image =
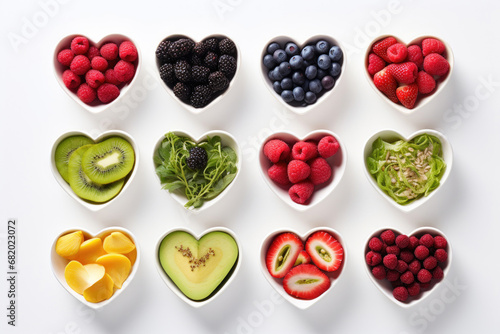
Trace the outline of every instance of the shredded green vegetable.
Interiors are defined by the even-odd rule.
[[[380,188],[392,198],[400,205],[406,205],[417,199],[428,195],[440,185],[440,180],[444,173],[446,165],[442,156],[442,146],[440,141],[437,137],[427,134],[422,134],[409,141],[400,140],[390,143],[383,140],[379,137],[372,145],[372,152],[367,159],[367,166],[370,173],[376,180]]]

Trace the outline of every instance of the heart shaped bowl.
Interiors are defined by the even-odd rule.
[[[452,147],[447,138],[441,133],[435,130],[427,129],[420,130],[408,136],[405,136],[394,130],[390,129],[386,129],[375,133],[366,141],[363,154],[364,168],[365,175],[370,183],[381,196],[388,200],[388,202],[398,209],[404,212],[410,212],[428,201],[443,187],[447,180],[452,169],[453,163],[453,152]],[[440,185],[435,189],[426,197],[421,197],[406,205],[401,205],[397,203],[379,187],[375,179],[370,173],[366,164],[368,156],[372,153],[372,143],[379,137],[386,141],[392,142],[400,139],[408,141],[421,134],[430,134],[440,139],[442,146],[442,156],[446,164],[446,169],[440,181]]]
[[[315,130],[302,137],[290,132],[281,132],[275,133],[265,138],[260,147],[259,158],[260,167],[262,176],[269,187],[278,197],[295,210],[300,211],[304,211],[313,207],[322,201],[337,187],[343,176],[347,163],[347,151],[342,141],[338,135],[328,130]],[[341,147],[334,156],[326,159],[332,168],[332,177],[326,183],[316,186],[312,196],[307,204],[299,204],[292,201],[288,192],[289,186],[281,186],[269,178],[267,171],[273,164],[269,160],[264,154],[264,146],[270,139],[280,139],[284,141],[289,145],[291,150],[294,143],[300,140],[313,140],[318,141],[325,135],[330,135],[336,138]]]
[[[168,231],[161,236],[156,243],[155,252],[155,258],[157,270],[160,276],[169,289],[182,300],[193,308],[199,308],[206,305],[216,299],[221,294],[222,294],[235,278],[239,270],[241,263],[242,256],[240,243],[235,233],[230,229],[223,227],[214,227],[204,231],[200,234],[196,234],[192,231],[186,228],[175,228]],[[189,298],[183,293],[166,273],[162,266],[158,255],[161,244],[164,238],[171,233],[178,231],[182,231],[190,234],[198,240],[203,236],[211,232],[219,231],[229,234],[236,242],[238,249],[238,257],[233,267],[224,279],[212,293],[210,296],[200,301],[196,301]]]
[[[222,146],[227,146],[233,149],[238,158],[236,175],[232,182],[217,196],[211,200],[205,201],[201,207],[197,208],[192,207],[187,210],[194,213],[198,213],[211,207],[223,199],[225,195],[229,192],[231,188],[236,181],[240,173],[242,167],[241,150],[235,138],[227,132],[220,130],[215,130],[207,132],[196,138],[189,133],[181,130],[172,130],[173,133],[180,137],[188,137],[199,143],[209,137],[219,136],[221,139]],[[178,190],[171,192],[164,190],[166,192],[178,203],[183,206],[189,201],[183,192]],[[156,173],[156,163],[154,162],[156,153],[160,147],[165,137],[164,135],[160,137],[155,146],[152,157],[155,170],[155,174],[160,182],[162,182]]]
[[[408,115],[413,113],[421,109],[435,98],[444,88],[450,80],[454,67],[454,56],[451,48],[448,43],[441,38],[429,35],[418,37],[413,39],[407,44],[398,37],[391,35],[383,35],[374,39],[370,44],[365,53],[364,62],[365,76],[369,84],[376,93],[381,98],[392,107],[403,114]],[[418,97],[413,109],[408,109],[401,104],[397,104],[388,99],[375,85],[371,76],[368,71],[368,58],[374,44],[387,37],[393,37],[400,43],[407,45],[417,45],[421,46],[422,41],[426,38],[434,38],[443,42],[445,46],[445,50],[444,57],[448,60],[450,67],[448,74],[436,81],[436,87],[432,94],[428,94]]]
[[[236,59],[236,72],[233,78],[230,80],[229,85],[226,90],[213,99],[209,104],[204,107],[200,108],[196,108],[178,99],[173,92],[173,91],[164,81],[160,79],[162,85],[170,96],[176,101],[183,107],[190,112],[194,114],[199,114],[205,111],[210,109],[215,108],[221,104],[220,102],[228,95],[235,83],[239,75],[241,64],[241,53],[237,44],[235,42],[237,56]],[[214,34],[204,37],[198,39],[188,36],[180,34],[173,34],[175,35],[170,35],[164,38],[162,41],[169,40],[176,40],[182,38],[187,38],[191,39],[195,42],[205,40],[211,38],[219,38],[217,39],[230,38],[234,43],[234,39],[222,34]],[[155,56],[156,65],[158,72],[161,66],[161,62]]]
[[[449,271],[452,261],[452,248],[449,240],[442,231],[432,227],[422,227],[416,229],[407,236],[415,236],[419,238],[423,235],[428,233],[434,236],[441,235],[447,240],[447,246],[445,249],[449,255],[446,262],[440,264],[443,270],[444,278],[437,282],[433,279],[429,288],[422,290],[418,296],[409,297],[407,301],[403,302],[398,301],[393,295],[392,291],[393,289],[391,283],[387,279],[379,280],[374,277],[371,271],[371,267],[367,264],[365,259],[363,259],[367,275],[373,283],[386,297],[397,305],[403,308],[409,308],[416,305],[431,295],[432,292],[437,289],[440,284],[444,281]],[[404,233],[394,228],[386,227],[376,231],[369,236],[366,242],[363,256],[365,256],[369,250],[368,244],[371,238],[375,237],[379,237],[382,232],[388,229],[394,231],[396,235]]]
[[[99,309],[111,303],[125,291],[133,279],[139,267],[141,256],[140,248],[136,238],[131,232],[124,228],[123,227],[112,227],[106,228],[95,234],[94,234],[83,228],[74,228],[64,231],[57,236],[52,244],[51,251],[51,268],[56,278],[65,290],[83,304],[93,309]],[[132,265],[130,273],[128,277],[124,282],[121,289],[116,289],[116,287],[112,297],[104,301],[97,303],[88,302],[84,297],[73,290],[67,283],[65,279],[65,267],[70,261],[58,255],[55,251],[57,240],[62,236],[77,231],[82,231],[84,235],[85,239],[95,237],[104,238],[113,232],[120,232],[122,233],[132,240],[136,247],[136,257]]]
[[[287,36],[278,36],[273,38],[266,43],[261,54],[260,61],[261,73],[266,86],[271,93],[283,106],[297,114],[302,115],[317,107],[325,101],[335,92],[337,87],[341,84],[347,64],[346,54],[345,50],[339,41],[336,39],[327,35],[316,35],[309,38],[302,43],[298,42],[292,38]],[[264,56],[267,54],[267,48],[269,44],[276,42],[284,48],[287,42],[294,42],[301,49],[309,44],[319,42],[317,41],[324,40],[328,41],[331,46],[335,45],[339,46],[343,53],[342,63],[340,76],[336,80],[334,87],[328,91],[322,92],[315,103],[305,106],[294,106],[284,101],[273,89],[273,82],[269,79],[268,74],[269,70],[264,66],[263,61]]]
[[[112,106],[118,104],[137,82],[138,75],[141,69],[142,57],[137,43],[127,36],[120,34],[111,34],[104,37],[97,43],[88,37],[82,34],[73,34],[62,38],[55,48],[53,58],[53,67],[56,80],[69,97],[79,105],[91,113],[96,114],[100,113]],[[57,61],[57,57],[58,53],[63,50],[69,48],[72,39],[79,36],[87,37],[92,45],[99,48],[106,43],[113,42],[119,44],[124,41],[131,41],[135,46],[138,53],[138,57],[133,63],[135,67],[135,74],[132,80],[125,84],[119,85],[120,95],[110,103],[104,104],[96,99],[92,104],[87,104],[80,100],[76,94],[76,91],[71,90],[66,87],[62,79],[62,74],[68,68]]]
[[[332,290],[337,284],[347,263],[347,254],[346,245],[340,234],[335,230],[328,227],[316,227],[303,234],[299,234],[298,232],[285,228],[276,230],[270,233],[264,240],[261,245],[260,260],[262,273],[271,286],[287,301],[299,309],[306,309],[315,304],[331,292]],[[282,279],[272,277],[269,272],[266,265],[266,255],[267,251],[275,237],[282,233],[289,232],[296,234],[304,243],[310,235],[318,231],[326,231],[336,238],[342,246],[344,251],[344,257],[343,262],[339,269],[333,272],[324,272],[329,278],[331,282],[330,288],[321,295],[314,299],[310,300],[303,300],[290,296],[283,288]]]
[[[91,211],[97,211],[103,209],[122,196],[134,178],[139,164],[139,151],[134,139],[128,133],[118,130],[109,130],[96,137],[94,137],[85,132],[79,131],[70,131],[61,135],[54,143],[51,152],[50,160],[52,172],[59,185],[65,190],[68,195],[83,206]],[[82,135],[92,139],[97,143],[102,141],[109,137],[116,136],[126,139],[133,147],[135,154],[135,163],[132,171],[128,176],[122,189],[115,197],[108,201],[100,204],[84,200],[74,193],[69,184],[62,178],[57,169],[54,158],[56,149],[60,142],[64,139],[75,135]]]

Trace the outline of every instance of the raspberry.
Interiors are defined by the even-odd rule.
[[[433,256],[428,256],[423,262],[423,267],[428,270],[430,270],[434,269],[437,265],[437,259]]]
[[[107,60],[100,56],[96,56],[91,59],[91,65],[92,69],[104,72],[106,71],[108,67],[108,63]]]
[[[434,247],[437,249],[445,249],[447,246],[447,241],[444,237],[440,236],[436,236],[435,238],[434,236]]]
[[[121,60],[114,66],[115,75],[118,80],[122,82],[127,82],[133,78],[135,74],[135,68],[133,64],[123,60]]]
[[[426,72],[421,70],[418,74],[416,81],[418,86],[418,89],[419,93],[424,94],[428,94],[432,92],[436,86],[436,83],[433,77]]]
[[[414,253],[408,250],[404,250],[400,252],[399,258],[402,260],[407,263],[410,263],[414,258]]]
[[[424,63],[423,67],[426,72],[431,75],[436,76],[442,76],[448,73],[450,66],[448,62],[444,57],[440,55],[435,53],[430,54],[424,58]]]
[[[114,100],[119,96],[120,92],[120,91],[117,86],[114,85],[109,83],[104,83],[104,84],[100,86],[97,90],[97,95],[99,100],[104,103],[108,103]]]
[[[405,271],[400,277],[402,283],[409,285],[413,283],[414,281],[414,275],[409,271]]]
[[[293,145],[292,150],[292,158],[298,160],[306,161],[315,158],[318,154],[317,146],[314,143],[310,142],[302,141],[298,141]]]
[[[58,62],[65,66],[67,66],[69,67],[75,55],[72,50],[68,49],[64,49],[58,53],[57,58]]]
[[[287,172],[289,180],[293,183],[297,183],[304,180],[309,177],[310,173],[311,173],[311,169],[309,165],[303,161],[299,160],[293,160],[288,163],[287,168]]]
[[[392,45],[398,43],[396,39],[393,36],[382,39],[384,40],[379,41],[373,45],[373,52],[379,56],[387,62],[391,62],[387,55],[387,49]]]
[[[118,46],[114,43],[106,43],[108,44],[104,44],[100,49],[100,52],[101,56],[105,58],[107,60],[113,60],[117,58],[118,56]]]
[[[409,237],[405,235],[398,235],[395,240],[396,245],[401,249],[408,247],[410,242],[409,239]]]
[[[418,281],[422,283],[429,283],[432,278],[432,274],[426,269],[422,269],[418,272],[417,277]]]
[[[407,271],[408,267],[408,264],[402,260],[398,260],[398,265],[397,263],[396,269],[398,272],[402,273],[406,271]]]
[[[104,74],[106,82],[117,86],[121,83],[116,77],[116,75],[114,69],[107,69]]]
[[[389,72],[396,80],[400,84],[409,84],[414,83],[416,79],[418,74],[418,70],[417,66],[412,62],[405,62],[398,64],[391,64],[387,66]]]
[[[396,43],[392,45],[387,49],[387,56],[391,62],[396,63],[400,63],[406,60],[408,54],[408,50],[406,46],[404,44],[400,43]]]
[[[365,257],[366,261],[367,264],[371,266],[375,266],[381,263],[382,262],[382,258],[381,254],[373,251],[369,251],[366,255]]]
[[[391,230],[386,230],[381,233],[380,237],[383,242],[385,242],[385,244],[390,245],[394,244],[395,239],[395,235],[393,231]]]
[[[425,57],[430,54],[432,53],[436,53],[442,55],[444,52],[446,48],[443,42],[437,39],[433,38],[427,38],[422,41],[422,48],[423,56]]]
[[[286,185],[290,184],[290,180],[288,179],[287,170],[287,163],[283,161],[280,161],[275,164],[272,165],[268,170],[268,175],[272,181],[282,185]]]
[[[78,88],[81,82],[81,81],[80,77],[75,74],[70,70],[65,70],[62,75],[62,79],[64,83],[67,88],[72,89]]]
[[[378,265],[372,268],[372,273],[376,279],[377,279],[381,280],[386,278],[386,271],[383,265]]]
[[[81,101],[82,101],[87,104],[89,104],[93,102],[96,98],[96,91],[87,84],[86,83],[82,83],[79,87],[77,91],[77,95]]]
[[[412,284],[407,287],[407,289],[410,297],[411,296],[415,296],[419,294],[420,292],[420,284],[417,282],[413,282]]]
[[[443,271],[441,267],[437,266],[432,272],[432,277],[437,280],[441,280],[444,276],[444,275]]]
[[[446,261],[448,257],[448,253],[443,249],[437,249],[434,254],[434,256],[438,262],[442,263]]]
[[[395,270],[388,270],[386,274],[386,277],[389,282],[396,282],[400,277],[400,273]]]
[[[431,235],[427,233],[421,237],[420,238],[419,243],[424,246],[428,248],[430,248],[434,246],[434,239]]]
[[[381,251],[383,247],[383,243],[380,239],[376,237],[372,237],[369,242],[368,245],[370,249],[376,252],[380,252]]]
[[[263,150],[264,154],[272,163],[276,163],[279,161],[283,161],[289,158],[290,152],[290,148],[287,143],[279,139],[270,139],[264,146]]]
[[[429,249],[426,247],[422,245],[420,245],[415,248],[414,253],[415,257],[420,260],[423,260],[429,256]]]
[[[422,290],[427,289],[430,287],[430,282],[426,283],[419,283],[420,287]]]
[[[317,149],[320,156],[326,159],[336,154],[340,147],[340,145],[336,139],[335,137],[328,135],[320,139],[319,143],[318,141]]]
[[[409,238],[410,242],[409,248],[413,250],[419,245],[419,239],[416,237],[414,236],[412,236]]]
[[[412,272],[416,276],[421,268],[421,264],[420,261],[416,260],[415,260],[408,264],[408,270]]]
[[[408,61],[415,63],[419,69],[422,69],[423,65],[423,57],[421,49],[418,45],[412,45],[408,47]]]
[[[77,75],[84,75],[91,67],[89,59],[86,56],[82,55],[78,55],[73,58],[73,59],[70,65],[70,67],[71,71]]]
[[[385,68],[386,64],[384,60],[380,57],[374,53],[370,53],[368,59],[368,71],[371,76]]]
[[[91,61],[94,57],[99,56],[100,56],[100,52],[98,48],[95,46],[90,46],[88,52],[87,51],[87,56]]]
[[[384,255],[383,262],[384,266],[388,269],[393,270],[397,267],[398,261],[397,256],[394,254],[389,254],[385,256]]]
[[[119,49],[119,57],[123,60],[130,62],[132,62],[136,60],[138,56],[138,52],[137,49],[134,44],[130,41],[125,41],[120,44]]]
[[[400,254],[400,248],[395,245],[390,245],[392,246],[387,246],[386,249],[386,253],[389,254],[393,254],[397,256]]]
[[[327,182],[330,178],[332,174],[332,169],[329,163],[322,157],[319,157],[312,160],[309,164],[311,170],[310,173],[310,179],[314,185],[318,185]]]
[[[294,184],[290,187],[289,192],[290,198],[295,202],[299,204],[303,204],[307,202],[312,195],[314,189],[314,185],[309,181],[305,181]]]
[[[91,69],[86,73],[85,78],[86,83],[91,87],[95,89],[96,89],[100,86],[105,82],[105,77],[103,73],[99,71]]]
[[[90,44],[88,39],[87,38],[82,36],[79,36],[72,39],[71,44],[71,49],[75,55],[83,55],[83,54],[87,53]]]

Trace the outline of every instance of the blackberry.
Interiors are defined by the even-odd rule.
[[[177,80],[174,73],[174,66],[170,63],[166,63],[160,67],[160,76],[163,81],[169,86],[173,86],[177,81]]]
[[[235,44],[232,40],[228,38],[223,38],[219,43],[219,49],[221,54],[225,54],[233,56],[237,55],[236,54],[236,48]]]
[[[197,43],[196,43],[193,49],[193,53],[197,55],[199,57],[203,57],[206,53],[208,50],[207,46],[203,42],[199,42]]]
[[[219,59],[218,69],[229,79],[231,79],[234,75],[236,71],[236,60],[234,57],[227,55],[222,55]]]
[[[210,74],[210,69],[206,67],[202,66],[192,66],[192,73],[191,71],[192,80],[195,82],[203,83],[207,82],[208,78]]]
[[[191,87],[185,83],[179,82],[174,86],[173,91],[175,96],[181,100],[186,102],[189,101],[190,93],[191,95]]]
[[[206,55],[204,59],[204,65],[208,67],[211,71],[215,71],[217,69],[218,65],[218,57],[216,53],[209,51]]]
[[[175,77],[180,81],[183,82],[189,82],[191,79],[191,67],[187,61],[183,60],[180,60],[175,63],[174,68]]]
[[[195,43],[191,39],[183,38],[178,40],[171,43],[168,49],[168,55],[174,59],[178,59],[182,57],[186,56],[191,53],[194,47]]]
[[[190,98],[190,102],[193,107],[197,108],[201,108],[206,106],[210,101],[212,93],[212,91],[208,85],[197,85],[199,86],[195,86]]]
[[[158,46],[156,50],[156,56],[159,61],[163,64],[171,61],[172,60],[170,56],[168,54],[168,50],[171,43],[171,41],[167,40],[163,40]]]
[[[201,147],[193,147],[189,152],[189,156],[186,160],[187,165],[190,169],[195,170],[201,170],[205,168],[207,164],[208,160],[208,155],[205,149]]]
[[[199,58],[201,57],[194,53],[192,53],[189,59],[190,64],[193,66],[199,66],[203,65],[203,58]]]
[[[211,73],[208,78],[209,87],[215,92],[224,90],[228,87],[229,83],[229,81],[222,72],[218,71]]]
[[[219,50],[218,46],[219,42],[217,38],[213,37],[214,38],[209,38],[203,41],[204,44],[208,52],[209,51],[217,53]]]

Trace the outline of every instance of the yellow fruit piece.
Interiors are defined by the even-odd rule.
[[[100,238],[94,238],[84,241],[80,246],[79,251],[75,259],[81,263],[85,265],[86,264],[95,263],[97,258],[105,254],[102,241]]]
[[[89,287],[83,291],[83,295],[85,299],[89,302],[96,303],[109,299],[113,295],[114,289],[114,283],[112,278],[106,273],[102,278]]]
[[[137,258],[137,249],[135,249],[129,253],[125,254],[124,255],[130,260],[131,264],[132,267],[134,265]]]
[[[104,239],[103,246],[104,250],[108,253],[112,253],[125,254],[129,253],[135,249],[135,245],[127,236],[120,232],[113,232]]]
[[[74,260],[69,262],[65,268],[65,279],[68,285],[76,292],[83,295],[84,290],[91,286],[101,279],[105,274],[105,269],[103,265],[93,264],[83,265],[79,262]]]
[[[129,259],[125,256],[120,254],[107,254],[98,258],[96,261],[97,264],[104,266],[106,272],[112,279],[116,288],[120,289],[123,283],[128,277],[130,273],[131,269],[131,263]]]
[[[62,236],[57,240],[55,249],[57,254],[67,259],[72,260],[75,258],[84,239],[83,232],[81,231],[76,231]]]

